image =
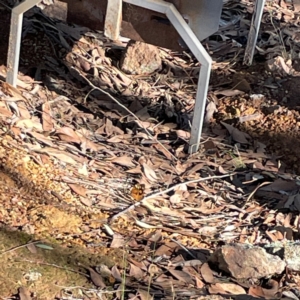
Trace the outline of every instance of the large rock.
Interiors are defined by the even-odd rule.
[[[159,51],[157,47],[141,42],[130,41],[127,46],[124,52],[120,62],[121,70],[127,74],[136,75],[143,75],[151,73],[157,70],[161,69],[162,62],[161,60]]]
[[[220,269],[230,274],[237,279],[248,279],[250,278],[255,279],[267,277],[276,274],[281,274],[284,270],[286,265],[284,261],[278,256],[267,253],[265,249],[260,247],[243,244],[233,244],[231,245],[226,245],[220,248],[211,256],[210,261],[216,263]]]

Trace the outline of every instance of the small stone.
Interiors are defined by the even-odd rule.
[[[256,279],[271,276],[269,275],[280,274],[284,271],[286,265],[285,262],[275,255],[268,254],[265,249],[260,247],[243,244],[234,244],[232,245],[226,245],[220,248],[211,256],[210,261],[217,264],[220,269],[230,274],[237,279],[250,279],[248,278]]]
[[[143,75],[152,73],[157,70],[161,69],[162,62],[161,60],[159,51],[157,47],[141,42],[130,41],[127,46],[124,52],[120,62],[121,70],[127,74],[136,75]]]

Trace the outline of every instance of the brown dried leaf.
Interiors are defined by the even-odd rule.
[[[46,131],[52,131],[54,127],[51,115],[51,111],[50,104],[47,102],[42,105],[42,122],[43,130]]]
[[[62,161],[63,162],[68,163],[73,165],[77,164],[76,160],[71,157],[70,153],[69,156],[66,152],[54,149],[49,147],[46,147],[42,149],[37,150],[39,151],[37,152],[44,153],[45,153],[51,156],[53,156]],[[75,157],[73,154],[72,156]]]
[[[118,266],[113,266],[111,270],[111,273],[114,278],[118,281],[120,282],[122,281],[122,277],[120,272],[118,268],[116,267]]]
[[[38,253],[37,252],[37,248],[34,243],[31,243],[26,246],[29,251],[34,254]]]
[[[178,246],[175,242],[166,242],[166,243],[161,245],[155,252],[155,256],[161,256],[165,255],[167,256],[171,256],[171,255]]]
[[[102,276],[99,274],[93,269],[89,267],[86,268],[89,270],[90,274],[91,281],[92,281],[94,285],[101,288],[105,288],[106,286],[106,285],[103,280]]]
[[[43,130],[42,125],[38,122],[35,121],[31,119],[19,119],[14,125],[19,128],[26,129],[30,129],[34,128],[38,131],[42,132]]]
[[[144,163],[142,163],[143,171],[146,177],[149,181],[154,182],[158,180],[158,179],[155,172],[148,164]]]
[[[209,289],[210,293],[215,294],[226,294],[235,295],[246,294],[246,291],[240,286],[236,284],[232,283],[217,283],[215,284],[210,286]]]
[[[80,195],[79,199],[81,203],[88,207],[92,206],[93,204],[93,200],[89,198],[85,197],[81,197]]]
[[[86,188],[77,184],[68,184],[69,186],[72,190],[74,192],[83,197],[86,197],[87,196],[86,192],[87,192]]]
[[[251,139],[250,135],[246,133],[239,130],[233,126],[224,122],[221,121],[220,123],[226,128],[234,140],[239,143],[244,144],[249,144],[249,143],[248,139],[252,140]]]
[[[115,233],[114,233],[112,242],[111,243],[110,247],[113,248],[122,248],[126,243],[125,239],[124,238],[121,234]]]
[[[121,134],[123,135],[116,135],[106,140],[107,142],[112,143],[117,143],[124,142],[122,143],[127,144],[129,143],[127,139],[125,138],[125,134]]]
[[[129,276],[132,277],[136,278],[138,280],[142,279],[144,275],[144,272],[138,267],[131,263],[130,264],[130,269]]]
[[[194,284],[194,282],[193,277],[189,274],[183,271],[177,270],[170,268],[168,268],[168,271],[177,279],[188,284]]]
[[[19,112],[21,117],[25,119],[30,119],[31,117],[31,115],[26,106],[25,102],[21,101],[20,100],[17,104]]]
[[[39,133],[32,131],[28,133],[30,135],[36,139],[37,141],[41,142],[46,145],[52,147],[54,147],[54,145],[51,140],[51,138]]]
[[[81,142],[80,138],[77,134],[72,128],[68,127],[63,127],[56,130],[56,133],[62,141],[69,142],[79,143],[78,144]]]
[[[182,139],[186,141],[190,139],[190,132],[189,132],[182,130],[176,130],[177,137]]]
[[[209,263],[204,263],[201,267],[200,271],[203,278],[206,283],[213,283],[217,281],[215,279],[213,273],[208,264]]]
[[[12,97],[16,100],[22,100],[27,103],[28,103],[28,100],[24,97],[23,96],[19,90],[8,83],[6,82],[2,82],[2,86],[3,92]]]
[[[278,294],[279,289],[279,285],[277,281],[271,279],[270,281],[269,279],[269,284],[271,287],[271,289],[267,289],[263,288],[260,286],[251,286],[248,292],[249,295],[256,297],[267,299],[278,299],[278,297],[276,297],[277,292]]]
[[[0,115],[4,117],[11,117],[13,115],[11,111],[10,112],[7,108],[3,107],[0,107]]]
[[[122,166],[129,167],[135,167],[135,165],[132,161],[132,158],[127,156],[122,156],[120,157],[116,157],[112,159],[109,160],[112,162],[118,164]]]
[[[105,132],[108,137],[112,135],[113,131],[113,126],[112,121],[108,118],[106,118],[106,121],[104,129],[105,129]]]
[[[215,94],[217,95],[230,96],[234,96],[242,94],[244,94],[244,92],[240,90],[236,89],[232,90],[233,89],[226,89],[228,90],[216,91]]]
[[[173,158],[172,154],[166,149],[159,144],[153,144],[153,148],[154,148],[158,151],[162,153],[168,160],[172,160]]]
[[[132,174],[141,174],[142,172],[141,167],[139,166],[135,167],[137,168],[130,169],[126,171],[127,173]]]

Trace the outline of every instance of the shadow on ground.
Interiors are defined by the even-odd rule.
[[[33,237],[23,232],[17,231],[10,231],[3,227],[0,230],[0,253],[1,257],[0,286],[0,293],[2,298],[7,298],[16,293],[20,286],[26,287],[33,293],[35,293],[38,299],[53,299],[59,295],[63,289],[71,289],[74,297],[78,291],[76,287],[88,290],[94,288],[93,284],[90,282],[88,272],[83,266],[97,265],[104,264],[111,267],[113,264],[109,258],[94,255],[90,255],[78,247],[67,248],[59,246],[57,243],[54,244],[44,240],[33,244]]]

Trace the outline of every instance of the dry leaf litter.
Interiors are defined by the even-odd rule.
[[[67,287],[56,285],[60,292],[43,297],[36,282],[43,282],[43,274],[30,271],[22,280],[1,288],[1,297],[12,299],[130,299],[223,299],[227,296],[236,299],[247,294],[249,299],[300,299],[299,224],[300,197],[299,192],[299,113],[298,94],[299,78],[298,19],[300,8],[298,1],[267,1],[253,67],[242,66],[243,55],[253,9],[253,1],[225,1],[220,31],[203,42],[214,61],[206,115],[206,124],[199,152],[190,156],[186,152],[194,103],[199,66],[189,53],[177,53],[164,49],[158,49],[162,67],[148,74],[127,74],[120,70],[127,42],[113,42],[104,37],[103,33],[49,18],[39,12],[24,18],[20,73],[17,89],[5,83],[6,67],[0,66],[1,84],[0,118],[1,202],[0,214],[3,230],[20,231],[35,237],[41,244],[24,241],[25,249],[16,240],[13,249],[1,249],[3,255],[10,255],[15,259],[19,246],[33,255],[32,264],[41,265],[36,253],[54,251],[56,247],[81,248],[90,260],[82,261],[82,255],[76,256],[74,270],[88,282]],[[146,195],[139,202],[130,196],[135,185]],[[8,24],[9,13],[5,6],[0,12],[3,25]],[[7,40],[7,27],[3,26],[3,42]],[[105,264],[100,258],[107,257]]]

